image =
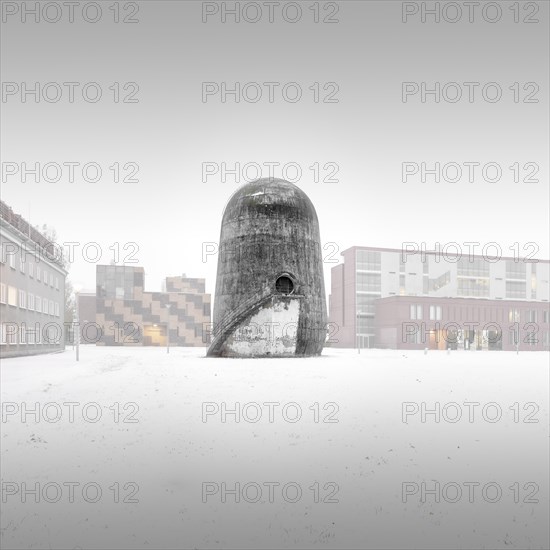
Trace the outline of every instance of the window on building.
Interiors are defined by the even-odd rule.
[[[400,275],[399,278],[399,284],[400,288],[399,291],[399,295],[404,296],[406,293],[406,286],[405,275]]]
[[[517,279],[526,280],[526,264],[524,261],[506,260],[506,279]]]
[[[477,279],[458,277],[458,286],[457,295],[460,296],[483,297],[489,297],[489,279]]]
[[[419,344],[423,343],[422,340],[422,334],[420,330],[418,330],[414,333],[409,333],[408,331],[405,337],[405,343],[410,344]]]
[[[6,345],[6,334],[5,325],[4,323],[0,323],[0,345]]]
[[[41,269],[37,264],[36,269],[36,279],[37,281],[41,281]]]
[[[55,286],[56,290],[59,290],[59,277],[56,276],[55,279]]]
[[[5,304],[7,299],[7,288],[5,283],[0,283],[0,303],[1,303]]]
[[[526,283],[521,281],[506,281],[506,298],[515,299],[526,299]]]
[[[17,306],[17,289],[14,287],[8,286],[8,304],[12,306]]]
[[[54,303],[51,299],[49,302],[49,313],[52,317],[54,314]]]
[[[25,263],[22,252],[20,254],[19,261],[20,271],[23,273],[25,273]]]
[[[357,291],[364,292],[381,293],[381,275],[376,273],[357,273]]]
[[[423,316],[422,315],[422,305],[415,304],[411,304],[410,307],[410,319],[413,320],[422,320]]]
[[[29,344],[33,344],[33,346],[36,342],[36,335],[35,330],[29,329],[27,332],[27,343]]]
[[[43,298],[42,309],[42,310],[44,314],[48,314],[48,302],[47,298]]]
[[[22,344],[26,344],[26,327],[24,323],[20,326],[20,343]]]
[[[375,314],[375,300],[378,298],[375,296],[366,295],[362,294],[358,294],[356,300],[357,300],[356,305],[358,314],[362,314],[373,315]]]
[[[56,302],[55,305],[55,316],[57,317],[61,316],[59,314],[60,310],[59,303]]]
[[[432,306],[434,305],[430,306],[430,320],[441,320],[441,306]]]
[[[52,273],[50,273],[50,286],[53,287],[54,285],[54,277]]]
[[[356,333],[358,335],[367,335],[369,334],[374,335],[375,330],[374,321],[374,317],[363,316],[359,315],[357,319],[357,325],[356,323],[357,328]]]
[[[509,312],[509,322],[519,322],[520,320],[520,314],[518,309],[510,309]]]
[[[8,286],[8,304],[11,306],[16,306],[17,304],[17,289],[13,286]]]
[[[536,323],[537,321],[537,311],[535,310],[527,310],[526,313],[526,321],[528,322],[532,322]]]
[[[543,313],[543,322],[545,323],[549,323],[550,311],[546,310],[544,310]]]
[[[14,345],[18,343],[18,331],[16,325],[15,327],[13,323],[10,323],[8,327],[7,323],[5,326],[7,339],[7,343],[10,345]]]
[[[35,303],[34,294],[30,293],[28,293],[28,309],[32,311],[34,311],[35,307]]]
[[[381,254],[379,251],[363,250],[356,250],[356,270],[377,271],[381,271]]]
[[[15,256],[13,253],[9,253],[11,254],[8,254],[8,261],[10,268],[15,269]]]
[[[480,277],[489,277],[490,273],[490,263],[483,257],[473,257],[469,255],[465,256],[461,256],[457,264],[457,276]]]
[[[19,307],[25,309],[26,307],[26,293],[25,291],[20,289],[19,292]]]
[[[32,277],[34,276],[34,265],[33,261],[29,261],[29,266],[28,273],[29,271],[29,276]]]

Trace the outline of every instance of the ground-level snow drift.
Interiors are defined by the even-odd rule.
[[[70,349],[61,354],[5,360],[2,366],[2,548],[392,548],[548,548],[548,354],[495,352],[407,352],[372,350],[325,350],[321,357],[298,359],[204,359],[205,349],[111,348],[81,347],[79,364]]]

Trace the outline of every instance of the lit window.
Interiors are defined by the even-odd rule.
[[[8,304],[12,306],[17,306],[17,289],[14,287],[8,286]]]
[[[509,322],[519,322],[520,318],[519,311],[518,309],[510,309],[509,312]]]

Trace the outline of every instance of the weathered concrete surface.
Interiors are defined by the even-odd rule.
[[[236,191],[227,204],[222,219],[215,297],[213,341],[208,351],[208,356],[307,356],[320,354],[325,340],[327,319],[319,227],[315,209],[306,194],[296,186],[284,180],[267,178],[246,184]],[[276,289],[276,282],[280,276],[291,279],[291,291]],[[288,340],[294,331],[295,343]]]

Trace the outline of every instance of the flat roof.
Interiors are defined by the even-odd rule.
[[[399,253],[403,252],[403,249],[363,246],[356,245],[342,251],[341,254],[342,256],[351,251],[358,250],[363,250]],[[408,250],[407,255],[423,254],[430,255],[437,255],[451,257],[461,257],[455,254],[433,250],[416,251]],[[501,256],[498,260],[516,260],[514,261],[522,260],[526,263],[550,263],[550,259],[524,258],[518,258],[507,256]],[[466,251],[463,255],[467,257],[485,258],[485,256],[478,254],[469,254]],[[453,243],[444,243],[448,245]]]

